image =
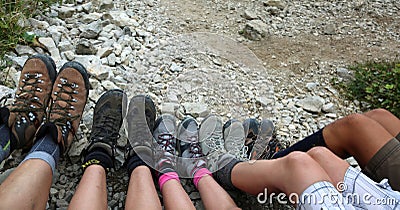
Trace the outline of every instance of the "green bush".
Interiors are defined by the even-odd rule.
[[[361,64],[348,68],[354,72],[354,78],[348,83],[342,83],[341,85],[346,92],[346,95],[351,99],[366,102],[367,105],[360,107],[365,110],[367,109],[382,108],[389,110],[398,117],[400,117],[400,62],[384,63],[376,63],[370,62],[365,64]]]
[[[24,27],[23,22],[28,18],[36,15],[38,11],[42,11],[47,8],[48,8],[51,3],[56,2],[53,0],[0,0],[0,68],[4,66],[1,61],[3,61],[5,53],[10,51],[19,43],[26,43],[24,36],[28,28]]]

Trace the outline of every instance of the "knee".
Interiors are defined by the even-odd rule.
[[[304,170],[305,166],[309,165],[310,163],[314,162],[314,161],[311,156],[304,152],[292,152],[285,157],[284,156],[285,163],[284,161],[284,166],[290,171],[295,171],[299,169],[302,170]]]
[[[328,148],[324,147],[315,147],[311,148],[308,152],[307,150],[307,154],[313,158],[314,159],[320,157],[325,157],[329,154],[333,154]]]
[[[372,118],[377,117],[379,117],[390,116],[388,115],[392,116],[393,114],[387,110],[382,108],[377,108],[379,109],[376,109],[366,112],[365,115]]]
[[[358,114],[352,114],[342,119],[341,124],[342,124],[342,128],[346,128],[348,130],[352,132],[355,132],[353,131],[361,126],[362,126],[369,121],[368,117],[367,117],[362,114]]]

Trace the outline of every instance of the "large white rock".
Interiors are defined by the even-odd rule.
[[[120,11],[111,11],[107,13],[106,12],[103,16],[103,19],[109,20],[112,23],[120,27],[125,26],[139,26],[138,22],[127,15],[126,12]]]
[[[5,96],[11,96],[12,98],[13,94],[14,96],[15,90],[5,86],[1,85],[0,86],[0,98],[1,98]]]
[[[208,108],[207,104],[199,103],[183,103],[182,106],[184,107],[186,114],[189,114],[196,117],[204,117],[208,116],[210,112],[208,109]]]
[[[248,22],[243,30],[243,35],[247,38],[253,40],[260,40],[267,35],[267,33],[268,25],[263,22],[264,21],[258,20],[252,20]]]
[[[58,16],[59,18],[64,19],[72,17],[75,12],[76,11],[74,7],[70,7],[62,6],[58,8]]]
[[[310,96],[312,97],[307,97],[299,101],[299,105],[306,111],[313,113],[320,113],[323,106],[325,102],[326,101],[322,98],[318,96]]]
[[[58,63],[61,59],[60,53],[53,39],[49,37],[40,37],[39,40],[39,42],[43,44],[47,49],[51,55],[51,56],[56,63]]]

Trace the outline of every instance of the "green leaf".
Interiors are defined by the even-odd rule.
[[[26,32],[22,34],[22,38],[25,39],[23,40],[29,43],[32,43],[36,37],[36,34],[35,34],[31,32]]]
[[[365,90],[365,92],[371,94],[369,93],[373,93],[373,88],[369,87],[366,87]]]
[[[386,84],[385,87],[386,89],[390,90],[394,88],[394,84]]]

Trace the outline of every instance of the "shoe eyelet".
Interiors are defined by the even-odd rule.
[[[75,88],[74,89],[79,87],[78,84],[74,83],[72,83],[71,86],[71,88]]]
[[[34,121],[36,117],[35,116],[31,111],[28,115],[29,117],[30,122],[31,121]]]

